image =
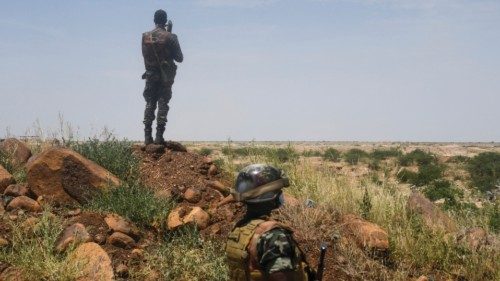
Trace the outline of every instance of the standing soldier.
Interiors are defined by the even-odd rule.
[[[146,106],[144,115],[145,135],[145,145],[153,143],[152,130],[152,125],[155,118],[155,111],[158,103],[157,123],[155,143],[160,144],[164,143],[163,134],[165,130],[169,108],[168,104],[172,96],[172,85],[173,85],[177,67],[174,61],[183,62],[183,55],[176,35],[171,32],[171,21],[169,21],[169,26],[168,30],[166,29],[167,21],[167,13],[163,10],[157,10],[154,15],[154,22],[156,26],[152,31],[143,33],[142,38],[142,52],[146,71],[141,78],[146,79],[146,83],[143,95],[146,102]]]
[[[270,218],[271,212],[281,206],[284,202],[282,188],[289,186],[288,180],[281,171],[271,166],[259,164],[255,164],[246,167],[239,174],[236,180],[235,189],[233,196],[236,201],[244,202],[247,208],[247,212],[244,218],[238,222],[228,238],[226,249],[230,274],[230,280],[245,281],[254,280],[289,281],[314,280],[313,273],[305,260],[305,256],[294,239],[292,229]]]

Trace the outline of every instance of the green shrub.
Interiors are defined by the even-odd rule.
[[[336,149],[332,148],[327,148],[329,149],[326,149],[323,155],[323,159],[326,160],[334,162],[339,162],[341,159],[341,152]]]
[[[157,198],[152,191],[136,183],[130,185],[126,184],[119,187],[103,192],[101,196],[97,196],[84,206],[85,208],[94,211],[106,213],[116,213],[131,220],[140,225],[145,226],[151,226],[153,225],[163,227],[165,219],[170,211],[175,205],[173,201]]]
[[[211,154],[212,154],[213,150],[209,148],[203,147],[205,148],[201,148],[199,152],[200,155],[207,156]]]
[[[77,265],[68,265],[66,258],[66,254],[59,254],[54,251],[57,240],[63,229],[63,222],[46,208],[43,212],[36,224],[28,231],[23,223],[27,217],[22,216],[16,221],[8,221],[9,227],[12,231],[10,237],[11,246],[5,247],[0,247],[0,263],[6,263],[22,270],[24,279],[22,280],[46,280],[63,281],[75,280],[80,270]]]
[[[402,155],[399,157],[399,161],[400,165],[405,166],[409,166],[413,164],[424,165],[426,165],[431,164],[436,162],[436,157],[430,153],[424,151],[420,149],[417,149],[409,153]]]
[[[270,149],[269,148],[267,157],[271,160],[277,160],[281,162],[289,162],[297,159],[298,158],[298,154],[293,147],[289,146],[285,148]]]
[[[426,164],[428,165],[423,165],[419,167],[419,170],[416,177],[412,183],[417,186],[422,186],[430,183],[433,181],[441,178],[444,171],[444,167],[442,165],[436,164]]]
[[[500,231],[500,212],[498,204],[499,203],[495,204],[494,208],[489,217],[489,221],[488,222],[490,229],[496,233],[499,233]]]
[[[469,157],[461,155],[456,155],[458,156],[453,156],[449,158],[446,162],[449,163],[455,163],[459,164],[466,163],[471,159]]]
[[[347,162],[352,165],[356,165],[359,161],[367,157],[368,155],[368,153],[360,149],[354,148],[346,152],[343,156],[346,162]]]
[[[305,150],[302,152],[302,156],[307,157],[318,157],[322,156],[322,155],[321,151],[317,150]]]
[[[376,160],[385,160],[389,158],[398,157],[399,157],[403,154],[402,153],[399,149],[395,148],[392,148],[388,149],[377,149],[373,151],[370,153],[370,157]]]
[[[451,206],[457,205],[458,201],[458,197],[462,197],[463,193],[458,189],[452,186],[450,182],[446,180],[437,180],[433,182],[423,190],[424,195],[431,200],[434,201],[441,199],[445,199],[446,205]]]
[[[473,185],[483,192],[491,190],[495,188],[495,186],[500,186],[500,153],[494,152],[485,152],[477,155],[470,160],[467,168],[470,174]]]
[[[133,181],[138,178],[139,172],[139,159],[132,154],[132,142],[125,140],[118,140],[113,137],[109,137],[102,141],[96,138],[83,142],[75,142],[71,143],[71,148],[85,157],[105,168],[120,178],[127,181]]]
[[[3,152],[0,151],[0,165],[2,166],[13,176],[17,183],[23,183],[27,181],[27,176],[25,168],[21,166],[16,167],[12,162],[12,155],[8,155]]]
[[[417,177],[417,173],[414,172],[407,169],[403,169],[397,173],[397,177],[399,181],[406,183],[413,183]]]
[[[365,188],[365,189],[362,200],[359,204],[360,211],[363,218],[369,220],[372,208],[372,200],[367,188]]]

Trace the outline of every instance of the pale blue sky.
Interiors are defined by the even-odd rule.
[[[144,83],[139,77],[144,72],[140,47],[141,33],[153,28],[152,15],[157,8],[168,10],[186,59],[179,67],[165,137],[178,140],[317,140],[398,141],[500,141],[500,1],[422,0],[252,0],[134,1],[0,1],[0,138],[8,127],[11,134],[23,136],[38,118],[43,127],[56,128],[59,111],[85,138],[103,126],[111,128],[119,137],[142,139],[143,91]]]

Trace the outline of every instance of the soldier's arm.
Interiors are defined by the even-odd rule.
[[[293,251],[293,241],[289,233],[285,230],[280,228],[276,228],[261,235],[258,242],[257,247],[258,260],[261,267],[264,272],[268,277],[268,280],[276,281],[281,280],[288,280],[292,277],[294,268],[293,259],[294,254]]]
[[[173,44],[174,56],[174,60],[180,63],[183,61],[183,54],[178,40],[177,35],[173,34]]]

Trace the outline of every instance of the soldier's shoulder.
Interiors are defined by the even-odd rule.
[[[285,244],[290,244],[294,241],[291,235],[291,231],[287,228],[283,226],[278,226],[274,228],[261,234],[258,240],[258,244],[263,248],[272,247],[276,246],[276,244],[284,245]]]

